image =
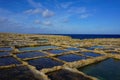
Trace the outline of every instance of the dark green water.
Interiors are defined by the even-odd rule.
[[[120,60],[111,59],[107,59],[107,60],[100,62],[96,64],[94,64],[81,68],[77,69],[91,76],[93,76],[99,78],[101,80],[120,80]]]

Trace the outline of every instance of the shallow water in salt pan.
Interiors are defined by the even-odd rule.
[[[6,57],[4,58],[0,58],[0,66],[5,66],[15,64],[19,64],[21,63],[14,58],[12,57]]]
[[[48,77],[52,80],[91,80],[87,78],[80,74],[73,72],[72,72],[68,70],[59,70],[54,72],[48,73]]]
[[[82,52],[80,53],[86,56],[95,57],[103,56],[100,54],[99,54],[92,52]]]
[[[0,51],[11,51],[12,49],[13,48],[7,47],[0,47]]]
[[[71,51],[78,51],[79,49],[78,48],[70,47],[71,48],[67,48],[66,50]]]
[[[56,57],[67,62],[71,62],[80,60],[85,59],[87,58],[84,56],[79,56],[74,54],[70,54],[68,55],[64,55]]]
[[[35,47],[29,47],[19,48],[20,51],[30,51],[41,50],[45,50],[51,48],[49,49],[54,49],[58,47],[56,46],[39,46]]]
[[[12,68],[8,69],[4,69],[0,70],[0,80],[39,80],[37,79],[36,79],[27,67],[23,66],[21,67]]]
[[[102,61],[96,64],[92,64],[84,67],[82,68],[77,69],[91,76],[94,76],[100,79],[101,80],[120,80],[120,60],[110,59],[106,59],[108,60]]]
[[[90,50],[99,49],[104,49],[104,47],[102,46],[93,46],[86,49]]]
[[[26,58],[30,58],[42,56],[45,56],[46,54],[39,52],[26,52],[18,54],[17,55],[18,57],[23,59]]]
[[[34,66],[39,70],[43,68],[50,68],[56,66],[62,65],[64,64],[57,61],[53,60],[49,58],[38,58],[40,59],[36,59],[28,61],[29,64]]]
[[[10,55],[10,52],[0,52],[0,56],[5,56]]]
[[[64,50],[48,50],[50,51],[46,51],[51,53],[54,54],[59,54],[64,52],[68,52]]]

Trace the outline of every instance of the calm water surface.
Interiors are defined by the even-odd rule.
[[[100,62],[96,64],[89,65],[85,67],[77,69],[89,75],[94,76],[100,79],[101,80],[120,80],[120,60],[111,59],[107,59],[107,60]]]

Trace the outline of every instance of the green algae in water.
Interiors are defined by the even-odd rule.
[[[120,60],[110,59],[112,58],[108,59],[104,61],[100,62],[96,64],[89,65],[85,67],[77,69],[91,76],[93,76],[99,78],[101,80],[120,80]]]

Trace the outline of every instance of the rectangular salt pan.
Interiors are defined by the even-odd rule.
[[[90,50],[99,49],[104,49],[104,47],[102,46],[93,46],[86,49]]]
[[[107,60],[99,62],[99,63],[89,65],[82,68],[77,69],[91,76],[93,76],[99,78],[99,80],[120,80],[120,60],[111,59],[107,59]]]
[[[25,58],[30,58],[42,56],[46,56],[46,54],[39,52],[26,52],[18,54],[17,53],[17,57],[24,59]]]
[[[76,61],[84,59],[85,59],[87,58],[83,56],[79,56],[74,54],[70,54],[68,55],[59,56],[56,58],[58,58],[65,61],[70,62]]]
[[[55,71],[47,74],[50,79],[53,80],[92,80],[80,74],[73,72],[72,72],[68,70],[57,70],[59,71]]]
[[[10,52],[0,52],[0,58],[2,56],[6,56],[10,55]]]
[[[29,64],[34,66],[39,70],[45,68],[50,68],[56,66],[62,65],[64,64],[57,61],[53,60],[49,58],[40,58],[38,59],[28,61]]]
[[[12,49],[13,48],[7,47],[0,47],[0,51],[11,51]]]
[[[41,46],[37,47],[29,47],[19,48],[20,51],[30,51],[41,50],[45,50],[51,48],[49,49],[54,49],[58,47],[55,46]]]
[[[80,53],[86,56],[95,57],[103,56],[100,54],[99,54],[92,52],[84,52]]]
[[[4,58],[0,58],[0,66],[5,66],[15,64],[19,64],[21,63],[14,58],[12,57],[6,57]]]
[[[51,50],[47,51],[47,52],[55,54],[58,54],[66,52],[65,50]]]
[[[71,51],[78,51],[79,49],[78,48],[70,47],[71,48],[67,48],[66,50]]]
[[[36,79],[28,68],[24,66],[20,67],[18,67],[7,69],[1,69],[0,72],[0,80],[39,80],[37,79]]]

